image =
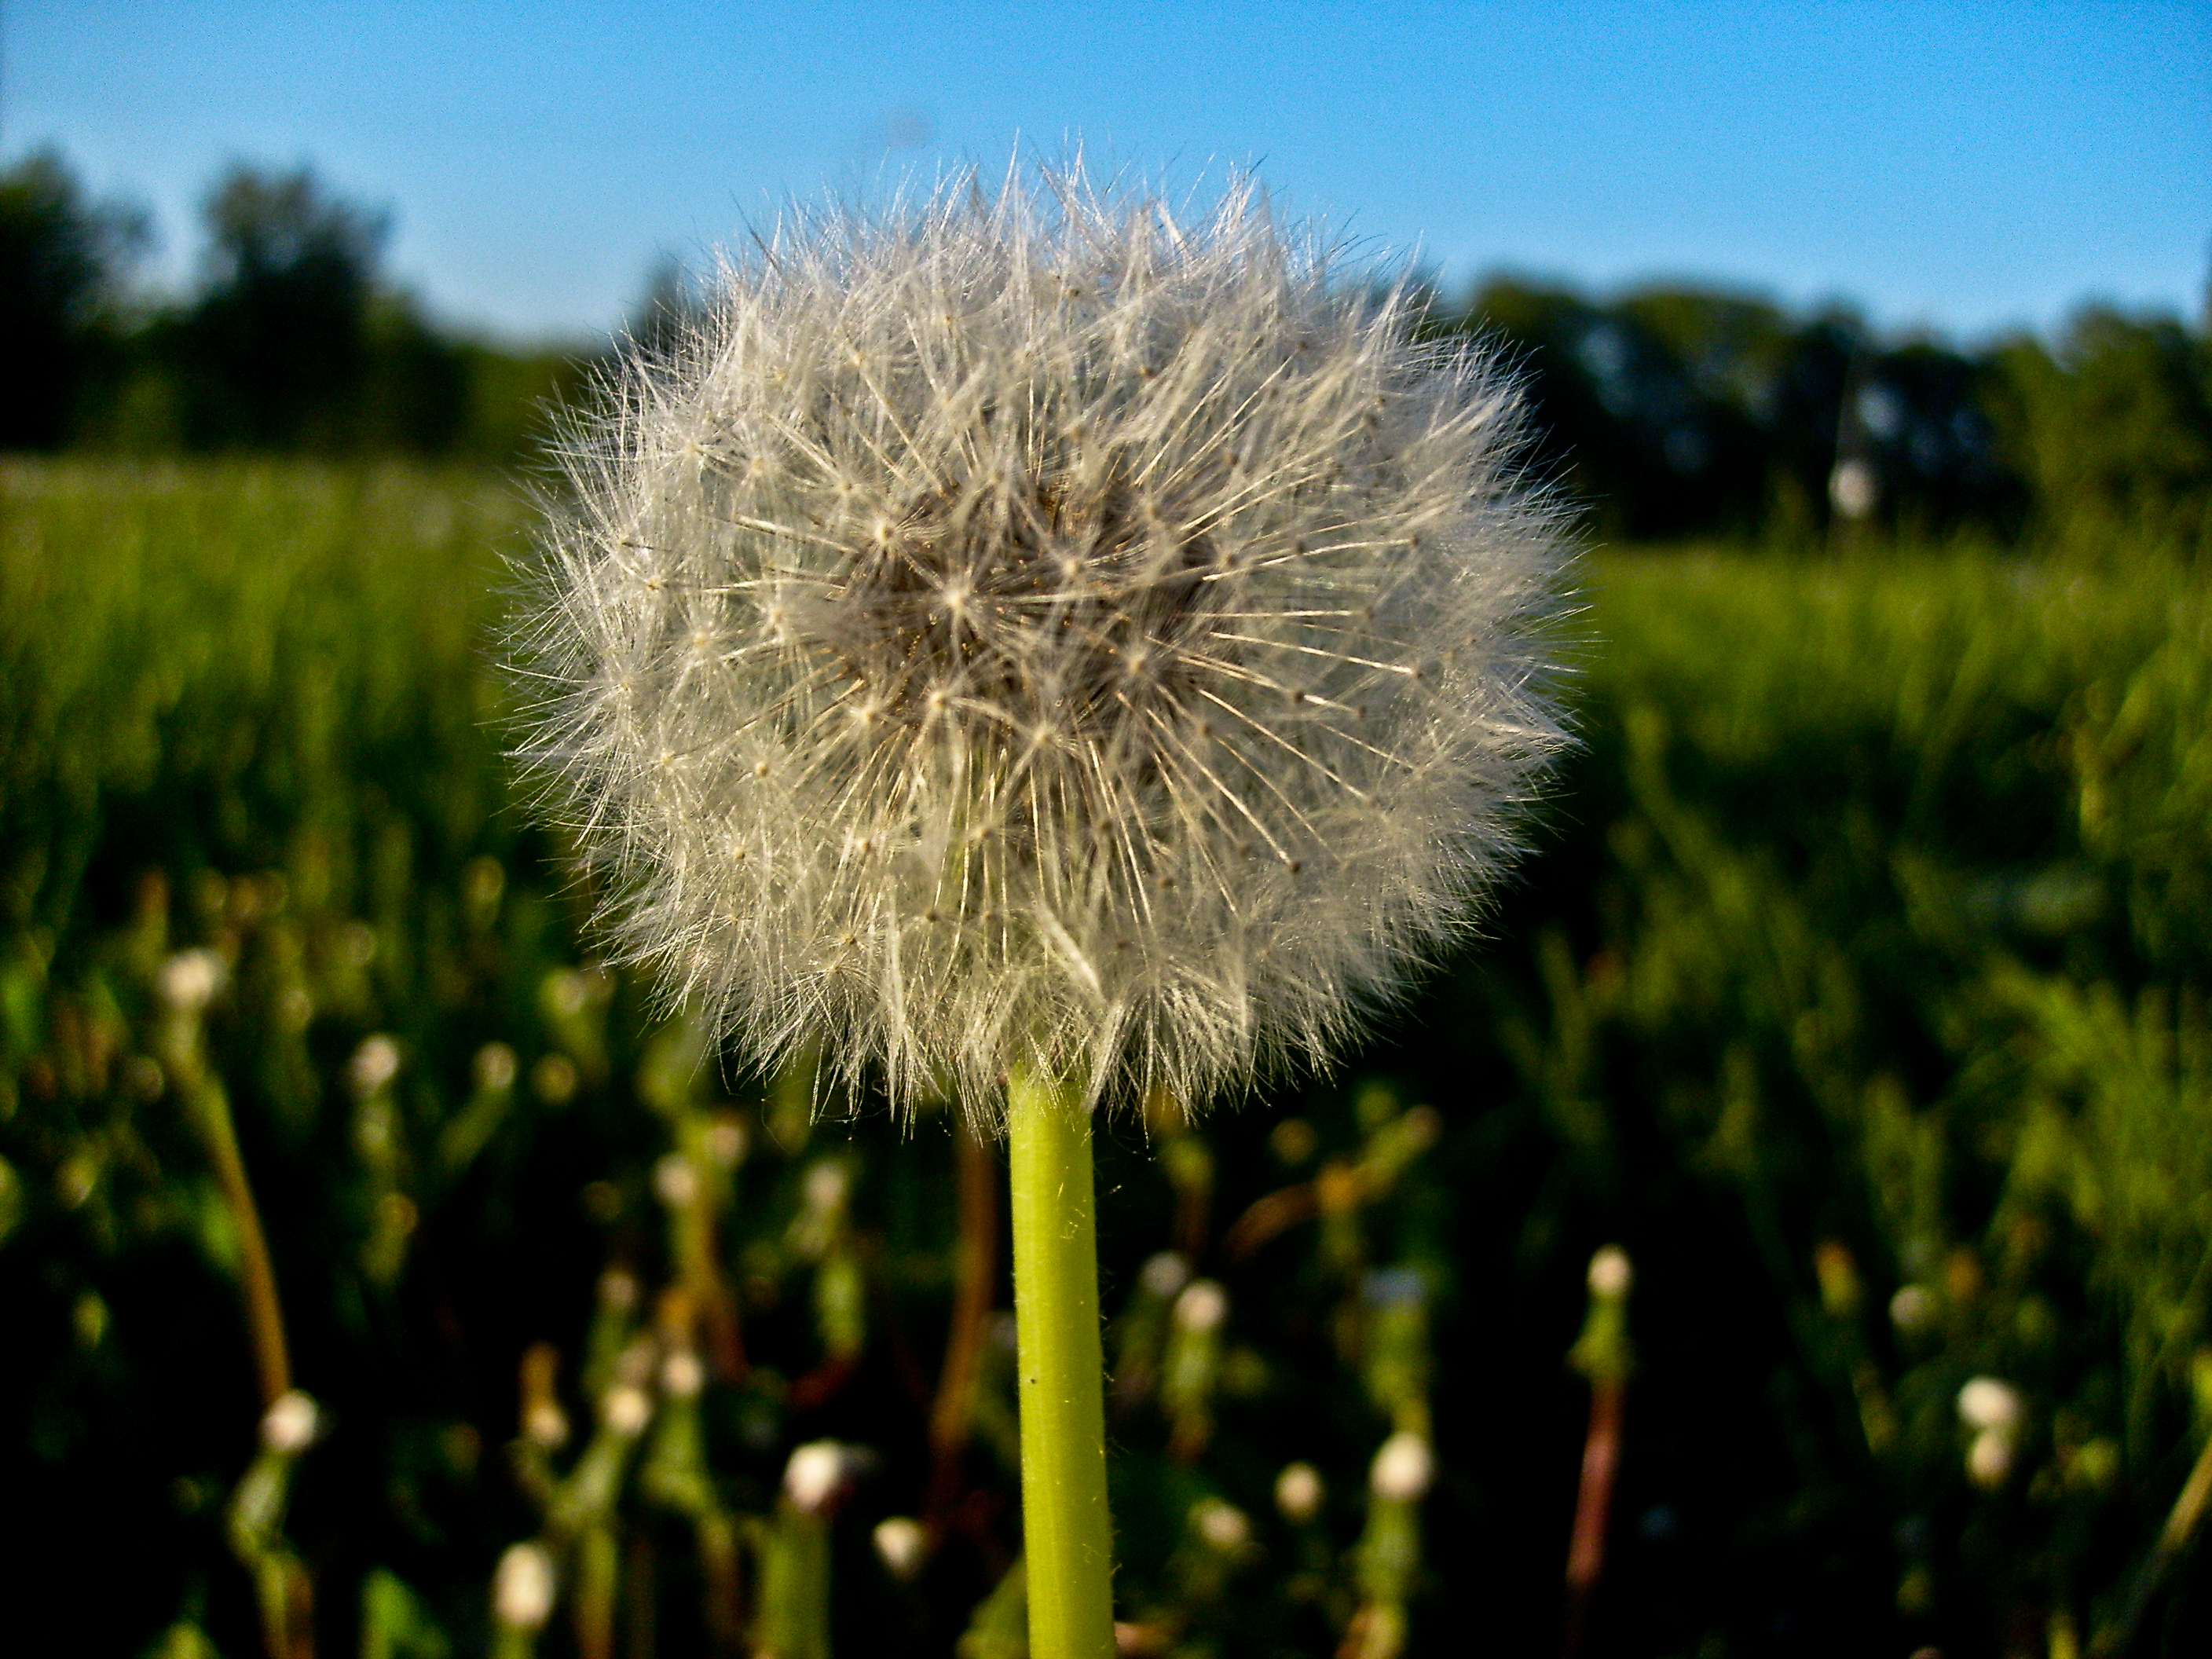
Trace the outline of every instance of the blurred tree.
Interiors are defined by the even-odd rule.
[[[149,239],[143,211],[118,204],[91,203],[57,150],[39,150],[0,174],[0,335],[7,338],[11,365],[11,394],[0,403],[0,448],[52,448],[67,441],[78,427],[97,383],[114,373],[120,353],[120,293],[130,270]]]
[[[2093,306],[2077,313],[2053,349],[2028,336],[2007,343],[1993,354],[1989,404],[2004,452],[2031,483],[2041,532],[2059,543],[2115,548],[2136,540],[2200,555],[2212,546],[2212,340],[2171,317],[2136,316]]]
[[[379,270],[389,216],[337,198],[307,168],[276,174],[240,165],[227,174],[209,198],[205,213],[210,238],[204,292],[174,331],[184,438],[193,447],[344,451],[395,448],[434,453],[452,445],[466,416],[468,389],[463,356],[425,324],[411,300],[380,284]]]

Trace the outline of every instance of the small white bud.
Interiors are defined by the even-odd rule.
[[[1593,1295],[1608,1300],[1616,1299],[1626,1295],[1632,1285],[1633,1270],[1631,1258],[1619,1246],[1607,1245],[1595,1253],[1589,1262],[1587,1275],[1589,1289]]]
[[[388,1035],[376,1034],[362,1041],[348,1063],[348,1084],[357,1097],[365,1098],[380,1091],[393,1079],[400,1067],[400,1054],[397,1044]]]
[[[211,950],[203,948],[180,951],[166,959],[158,974],[157,990],[163,1003],[183,1012],[196,1012],[206,1006],[221,988],[228,971],[222,956]]]
[[[634,1275],[618,1267],[604,1271],[598,1282],[598,1297],[602,1306],[611,1312],[626,1314],[636,1308],[639,1294],[638,1282]]]
[[[1917,1284],[1906,1284],[1895,1292],[1889,1304],[1889,1317],[1899,1331],[1911,1334],[1924,1329],[1933,1322],[1936,1312],[1936,1298],[1927,1289]]]
[[[1147,1259],[1139,1272],[1139,1285],[1146,1294],[1162,1300],[1172,1297],[1189,1281],[1191,1271],[1189,1262],[1179,1252],[1161,1250]]]
[[[833,1212],[843,1205],[849,1191],[851,1172],[842,1160],[823,1159],[810,1166],[804,1179],[804,1198],[807,1208],[820,1216]]]
[[[1203,1279],[1193,1282],[1184,1289],[1176,1302],[1173,1316],[1177,1327],[1194,1334],[1206,1334],[1218,1329],[1224,1322],[1230,1309],[1227,1291],[1216,1281]]]
[[[534,1444],[548,1451],[559,1449],[569,1438],[570,1426],[567,1415],[556,1402],[548,1399],[532,1401],[526,1411],[522,1425],[525,1437]]]
[[[929,1540],[926,1528],[917,1521],[908,1516],[890,1516],[878,1523],[871,1535],[878,1556],[892,1577],[902,1583],[910,1582],[917,1576],[925,1561]]]
[[[1137,1284],[1147,1297],[1155,1297],[1164,1302],[1190,1281],[1190,1264],[1177,1249],[1162,1249],[1144,1261],[1144,1267],[1137,1270]]]
[[[650,1419],[653,1408],[650,1396],[641,1389],[631,1383],[620,1383],[606,1391],[601,1401],[601,1419],[605,1426],[615,1434],[628,1438],[641,1433]]]
[[[478,1089],[493,1093],[502,1092],[513,1087],[518,1071],[518,1062],[514,1049],[502,1042],[495,1042],[484,1044],[477,1053],[472,1066],[474,1081]]]
[[[1313,1520],[1318,1513],[1325,1496],[1325,1487],[1322,1477],[1312,1464],[1300,1461],[1285,1466],[1276,1479],[1273,1498],[1281,1515],[1294,1524],[1303,1525]]]
[[[2004,1485],[2013,1465],[2015,1449],[2012,1436],[2004,1430],[1988,1427],[1974,1436],[1966,1455],[1966,1472],[1974,1484],[1988,1490],[1996,1490]]]
[[[517,1543],[505,1551],[495,1571],[493,1595],[494,1613],[499,1624],[509,1629],[534,1632],[543,1627],[551,1614],[556,1583],[551,1559],[544,1548],[534,1543]]]
[[[1401,1431],[1393,1434],[1377,1452],[1370,1467],[1370,1488],[1375,1497],[1397,1502],[1415,1502],[1426,1493],[1435,1474],[1433,1455],[1427,1439],[1410,1431]]]
[[[1957,1408],[1960,1419],[1967,1427],[1978,1431],[1998,1431],[2009,1435],[2017,1431],[2025,1416],[2025,1401],[2018,1389],[2009,1383],[1988,1376],[1976,1376],[1962,1386],[1957,1399]]]
[[[1194,1504],[1190,1521],[1202,1540],[1212,1548],[1225,1553],[1242,1551],[1250,1541],[1250,1522],[1243,1510],[1220,1498],[1209,1497]]]
[[[313,1441],[320,1421],[317,1403],[306,1392],[295,1389],[281,1395],[267,1410],[259,1424],[262,1443],[270,1450],[286,1455],[298,1455]]]
[[[679,1152],[671,1152],[661,1158],[654,1165],[653,1182],[655,1191],[660,1200],[672,1209],[689,1208],[698,1198],[700,1184],[697,1175],[689,1158]]]
[[[747,1149],[747,1135],[744,1124],[734,1116],[718,1117],[710,1126],[703,1137],[705,1150],[718,1167],[726,1170],[734,1169],[744,1160]]]
[[[787,1465],[783,1484],[784,1492],[796,1508],[807,1514],[820,1514],[832,1500],[845,1480],[849,1464],[848,1449],[836,1441],[825,1439],[804,1444],[793,1451]]]
[[[705,1380],[704,1370],[697,1353],[688,1348],[677,1348],[669,1352],[662,1363],[660,1378],[662,1390],[672,1399],[684,1400],[695,1398],[702,1391]]]

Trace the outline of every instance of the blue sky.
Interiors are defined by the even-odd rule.
[[[1364,4],[694,4],[167,0],[8,0],[0,13],[0,154],[58,143],[93,186],[154,207],[168,274],[189,272],[199,197],[227,160],[313,163],[343,193],[393,209],[392,267],[447,318],[525,337],[609,326],[629,308],[658,251],[695,256],[792,195],[864,185],[900,168],[1002,160],[1015,140],[1054,152],[1066,141],[1187,183],[1252,163],[1290,207],[1421,258],[1455,283],[1500,268],[1608,288],[1657,277],[1720,281],[1800,303],[1845,296],[1890,326],[1930,326],[1971,339],[2022,323],[2046,327],[2087,296],[2200,313],[2212,264],[2212,4],[1745,3]]]

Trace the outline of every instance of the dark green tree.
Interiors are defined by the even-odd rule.
[[[122,285],[149,234],[144,213],[129,207],[91,202],[58,151],[40,149],[0,173],[0,331],[9,356],[9,395],[0,402],[0,449],[52,448],[76,432],[101,384],[114,373],[120,357]]]
[[[388,215],[337,198],[307,168],[276,174],[241,164],[227,174],[210,197],[205,211],[210,238],[204,291],[178,326],[176,343],[185,438],[195,447],[343,452],[396,448],[434,453],[450,447],[466,416],[467,380],[460,353],[427,326],[410,301],[381,283],[379,269],[390,225]]]

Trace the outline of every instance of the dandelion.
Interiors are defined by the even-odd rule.
[[[1279,1474],[1274,1488],[1275,1503],[1284,1517],[1294,1524],[1302,1526],[1310,1522],[1319,1512],[1326,1494],[1324,1483],[1318,1471],[1310,1463],[1301,1461],[1286,1465]]]
[[[551,1613],[556,1588],[552,1558],[543,1547],[532,1542],[513,1545],[502,1554],[495,1575],[493,1597],[495,1616],[500,1626],[516,1631],[534,1632],[544,1626]]]
[[[909,1583],[918,1576],[927,1559],[929,1541],[927,1528],[911,1516],[894,1516],[879,1522],[872,1532],[872,1542],[886,1571],[900,1583]]]
[[[319,1426],[319,1411],[313,1397],[295,1388],[281,1395],[264,1413],[260,1424],[260,1436],[265,1448],[283,1455],[298,1455],[314,1440]]]
[[[536,712],[523,750],[604,878],[605,926],[630,960],[657,966],[664,991],[766,1064],[819,1053],[832,1085],[878,1082],[900,1110],[940,1093],[1012,1137],[1033,1649],[1049,1656],[1111,1642],[1101,1418],[1098,1352],[1087,1118],[1100,1101],[1207,1100],[1286,1059],[1322,1060],[1407,964],[1461,930],[1514,848],[1516,816],[1562,738],[1547,696],[1545,637],[1564,559],[1559,516],[1521,482],[1517,398],[1478,351],[1415,340],[1412,301],[1321,243],[1285,235],[1249,181],[1188,222],[1142,191],[1094,190],[1078,167],[987,190],[971,175],[884,213],[802,212],[721,276],[704,315],[664,355],[629,363],[604,422],[578,427],[566,456],[574,504],[554,515],[540,601],[518,642]]]
[[[787,1462],[783,1482],[784,1494],[802,1511],[811,1515],[823,1512],[843,1489],[854,1469],[851,1449],[833,1439],[807,1443],[795,1449]]]
[[[1370,1470],[1370,1487],[1376,1497],[1396,1503],[1414,1503],[1426,1493],[1434,1475],[1433,1454],[1426,1438],[1411,1431],[1401,1430],[1393,1434],[1377,1451]]]

